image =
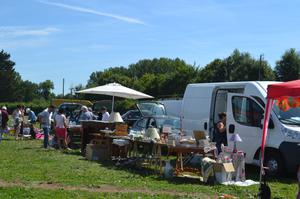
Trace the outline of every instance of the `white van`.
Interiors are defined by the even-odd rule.
[[[164,100],[159,100],[160,103],[164,105],[167,115],[176,117],[180,117],[182,103],[182,99],[162,99]]]
[[[204,130],[213,141],[215,126],[219,120],[218,113],[223,112],[227,112],[227,119],[226,124],[228,145],[232,147],[233,143],[229,141],[231,135],[237,132],[243,141],[237,143],[237,149],[246,152],[246,163],[250,164],[259,165],[261,140],[262,134],[262,123],[264,115],[264,109],[266,101],[267,89],[268,84],[272,84],[277,82],[264,82],[253,81],[251,82],[234,82],[212,83],[205,83],[189,84],[186,89],[183,97],[181,114],[182,120],[182,127],[186,133],[191,135],[193,130]],[[294,108],[286,112],[280,111],[275,102],[271,115],[266,146],[265,164],[269,169],[269,175],[275,175],[285,171],[294,172],[300,163],[300,108]]]

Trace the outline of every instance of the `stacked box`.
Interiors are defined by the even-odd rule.
[[[111,159],[111,154],[109,147],[106,146],[108,145],[94,144],[87,144],[86,149],[86,158],[87,160],[96,161],[106,161]]]

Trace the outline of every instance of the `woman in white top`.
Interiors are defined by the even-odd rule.
[[[17,141],[21,128],[22,117],[21,106],[19,105],[17,105],[17,109],[14,110],[12,114],[14,128],[15,134],[15,138]]]
[[[65,110],[61,109],[58,111],[58,115],[57,113],[54,118],[55,130],[57,138],[57,140],[59,148],[61,148],[61,140],[63,143],[63,147],[68,149],[67,140],[67,127],[66,116],[64,115],[64,111]]]

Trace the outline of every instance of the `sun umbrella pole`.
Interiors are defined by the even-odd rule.
[[[111,112],[114,112],[114,94],[112,97],[112,108]]]

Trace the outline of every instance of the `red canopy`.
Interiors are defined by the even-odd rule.
[[[293,80],[295,81],[283,82],[285,83],[272,84],[268,86],[268,91],[267,98],[270,99],[277,99],[286,96],[295,97],[300,96],[300,80]]]
[[[263,165],[264,159],[264,153],[266,141],[268,125],[270,116],[270,113],[275,99],[276,100],[278,101],[276,103],[278,107],[284,111],[288,111],[291,106],[293,108],[300,107],[300,80],[296,80],[294,81],[285,82],[283,83],[279,83],[268,85],[267,100],[267,101],[264,120],[263,131],[261,149],[261,162],[260,179],[260,183],[262,179],[262,175],[264,175],[264,169]]]

